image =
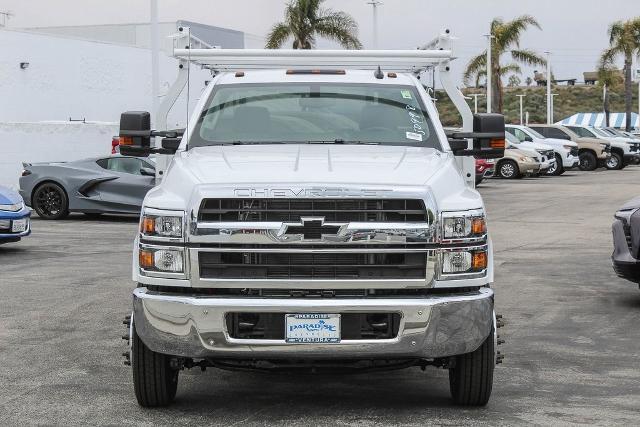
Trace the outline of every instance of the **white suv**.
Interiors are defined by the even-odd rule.
[[[542,135],[533,129],[529,127],[521,125],[508,125],[505,126],[505,130],[510,133],[523,142],[528,142],[541,143],[551,147],[555,154],[556,162],[556,166],[547,170],[547,174],[552,175],[561,175],[565,170],[574,168],[579,165],[578,146],[575,142],[567,140],[551,138],[547,138]]]
[[[596,138],[607,141],[611,144],[611,155],[607,160],[605,164],[606,168],[612,170],[619,170],[630,164],[637,164],[640,160],[640,142],[630,138],[621,137],[598,128],[586,126],[570,125],[565,126],[582,137]]]

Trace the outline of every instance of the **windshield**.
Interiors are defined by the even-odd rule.
[[[609,138],[611,135],[597,128],[591,128],[592,132],[596,133],[595,134],[605,138]]]
[[[189,143],[189,148],[201,146],[225,144],[316,143],[336,143],[349,144],[370,143],[375,144],[429,147],[441,150],[441,146],[430,119],[423,106],[415,87],[371,84],[306,83],[302,84],[282,84],[267,83],[222,85],[215,88],[198,121]]]
[[[537,138],[543,139],[547,138],[541,134],[539,133],[535,130],[529,127],[526,127],[527,131],[532,135]]]
[[[579,127],[575,126],[577,127],[568,127],[581,137],[592,137],[590,138],[597,137],[595,133],[590,130],[583,127]]]

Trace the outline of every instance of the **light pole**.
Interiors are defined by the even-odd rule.
[[[526,97],[526,94],[518,94],[517,97],[519,97],[520,115],[520,125],[522,125],[524,124],[523,119],[523,98]]]
[[[475,94],[470,94],[470,96],[473,96],[474,100],[474,113],[477,113],[478,111],[478,97],[486,95],[479,93],[473,93]]]
[[[377,8],[378,6],[383,4],[381,1],[377,0],[371,0],[366,3],[372,5],[373,9],[373,48],[376,49],[378,48],[378,37],[377,14]]]
[[[550,94],[551,96],[551,111],[550,116],[551,122],[548,124],[553,124],[554,118],[554,97],[559,95],[556,93],[552,94]]]
[[[491,33],[484,36],[487,38],[487,46],[486,69],[486,83],[487,109],[487,113],[491,113],[492,107],[492,54],[492,42],[491,42],[494,37]]]
[[[546,83],[547,117],[547,123],[548,125],[552,124],[552,117],[551,119],[552,112],[552,108],[551,85],[551,65],[550,60],[551,52],[547,51],[543,53],[545,53],[547,58],[546,71],[547,76]]]

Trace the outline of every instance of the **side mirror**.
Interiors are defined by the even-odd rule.
[[[181,137],[166,137],[162,139],[162,148],[173,153],[175,153],[179,147],[181,142]]]
[[[151,176],[155,177],[155,170],[151,168],[143,167],[140,170],[140,174],[144,176]]]
[[[505,125],[504,116],[500,114],[486,113],[479,113],[473,115],[473,132],[459,132],[451,134],[449,144],[455,156],[473,156],[479,159],[494,159],[504,157],[505,141]],[[466,140],[468,138],[472,139],[473,148],[469,149]],[[464,144],[456,141],[456,140],[464,141]]]
[[[120,147],[120,152],[124,155],[143,157],[147,157],[150,153],[151,147],[150,143],[151,139],[150,113],[142,111],[129,111],[121,114],[120,123],[119,139]]]

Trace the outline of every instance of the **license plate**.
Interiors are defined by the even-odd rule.
[[[13,220],[12,222],[12,226],[11,231],[15,233],[19,232],[23,232],[26,231],[27,225],[27,219],[20,219],[18,220]]]
[[[339,343],[341,335],[340,332],[340,314],[286,314],[285,330],[286,343]]]

